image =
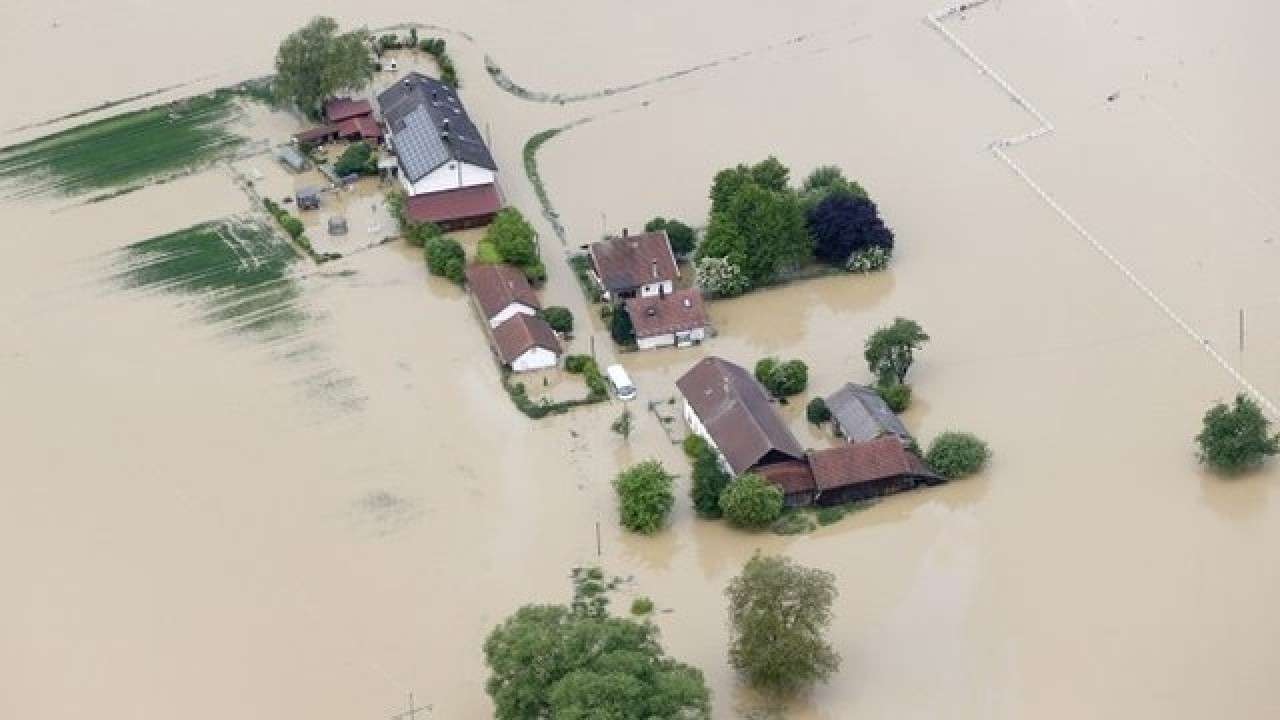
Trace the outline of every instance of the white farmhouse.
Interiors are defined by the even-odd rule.
[[[610,238],[590,245],[589,254],[592,272],[607,301],[637,297],[656,297],[663,293],[670,294],[674,289],[674,282],[680,274],[666,231],[647,232],[639,235],[630,235],[624,228],[622,237]]]
[[[474,264],[467,267],[465,272],[468,287],[482,316],[490,329],[496,328],[518,313],[534,317],[540,308],[537,297],[525,276],[518,268],[503,264]]]

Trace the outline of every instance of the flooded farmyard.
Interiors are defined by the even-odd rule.
[[[924,19],[931,3],[634,4],[382,4],[364,16],[331,2],[303,9],[237,4],[157,8],[134,2],[19,4],[0,55],[13,68],[41,59],[41,73],[9,74],[11,103],[0,109],[5,146],[106,116],[232,85],[269,72],[277,42],[315,12],[352,26],[420,22],[448,40],[469,112],[487,123],[504,198],[536,223],[549,276],[542,303],[571,307],[580,325],[568,349],[625,364],[639,389],[630,439],[609,431],[623,404],[615,400],[532,422],[510,403],[466,293],[424,269],[421,252],[395,240],[318,266],[269,241],[268,218],[239,185],[258,164],[265,193],[295,190],[262,150],[299,129],[296,119],[242,105],[229,119],[240,156],[117,195],[84,179],[73,189],[5,179],[0,277],[0,479],[0,563],[7,581],[0,607],[0,716],[53,719],[94,712],[111,717],[391,717],[411,692],[439,718],[491,717],[481,645],[488,631],[523,603],[563,601],[570,567],[591,562],[627,579],[619,593],[654,598],[667,651],[706,672],[718,718],[755,703],[727,664],[724,586],[757,548],[835,573],[840,594],[830,637],[845,661],[835,678],[784,709],[791,718],[1274,717],[1280,694],[1269,675],[1280,645],[1280,572],[1269,553],[1280,538],[1275,466],[1229,482],[1202,472],[1191,444],[1206,406],[1241,389],[1219,357],[1269,399],[1280,395],[1280,310],[1272,281],[1280,259],[1280,149],[1271,138],[1280,95],[1270,77],[1277,9],[1262,2],[1229,9],[1184,3],[991,2],[945,20],[944,26],[1050,120],[1055,131],[1005,152],[1132,275],[1117,268],[989,149],[992,142],[1033,130],[1037,120]],[[915,398],[903,421],[922,439],[958,427],[984,436],[996,454],[985,474],[945,486],[894,496],[805,535],[749,534],[694,517],[681,477],[670,528],[650,538],[621,531],[610,481],[621,467],[652,457],[685,476],[689,465],[662,419],[681,373],[708,353],[749,365],[764,354],[806,359],[813,393],[871,379],[861,355],[866,334],[900,315],[918,320],[932,336],[911,371]],[[562,255],[659,214],[705,226],[712,174],[771,154],[791,167],[793,183],[819,164],[837,164],[869,190],[898,239],[892,268],[880,275],[823,277],[707,304],[717,335],[699,347],[618,354]],[[570,125],[537,150],[538,171],[565,235],[557,238],[524,171],[523,144],[537,132]],[[781,413],[806,447],[832,442],[794,402]],[[363,247],[374,221],[354,218],[346,242]],[[526,90],[524,98],[493,83],[486,63]],[[49,124],[44,121],[140,94],[141,98]]]

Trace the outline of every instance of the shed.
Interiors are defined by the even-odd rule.
[[[311,209],[318,209],[320,206],[319,189],[314,187],[309,187],[298,190],[295,194],[295,199],[297,206],[300,210]]]
[[[310,167],[310,161],[295,148],[287,145],[286,145],[276,148],[275,154],[278,160],[294,172],[302,172],[306,170]]]
[[[904,445],[912,442],[912,437],[906,428],[874,389],[852,383],[848,383],[825,399],[831,413],[834,424],[849,442],[866,442],[884,435],[896,436]]]
[[[812,452],[807,457],[817,489],[817,505],[834,505],[863,500],[909,490],[922,485],[935,485],[946,481],[926,466],[924,462],[892,436],[884,436],[868,442],[858,442]]]

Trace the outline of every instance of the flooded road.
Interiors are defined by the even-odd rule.
[[[120,274],[140,242],[253,210],[224,167],[87,206],[43,197],[2,204],[0,281],[0,564],[7,578],[0,619],[0,717],[257,717],[380,718],[400,712],[409,691],[443,718],[488,717],[481,644],[488,630],[522,603],[565,599],[569,567],[589,561],[627,578],[616,608],[635,594],[654,598],[668,651],[706,672],[719,718],[750,702],[726,665],[723,586],[757,548],[835,572],[841,590],[831,637],[846,661],[836,679],[787,709],[788,718],[1274,717],[1280,693],[1270,678],[1280,644],[1280,572],[1269,551],[1280,541],[1276,467],[1227,483],[1200,473],[1190,444],[1206,406],[1237,391],[1231,378],[989,152],[988,142],[1029,128],[1028,117],[924,22],[926,2],[741,6],[598,3],[447,4],[431,12],[392,2],[359,19],[332,2],[312,9],[375,27],[409,17],[470,34],[446,33],[470,111],[490,127],[508,201],[537,218],[538,201],[521,172],[521,145],[533,133],[589,117],[542,148],[540,170],[567,234],[565,247],[539,219],[550,276],[543,303],[570,305],[582,325],[590,311],[557,253],[661,214],[703,225],[710,177],[723,166],[776,154],[798,179],[818,164],[837,163],[870,191],[899,239],[893,269],[875,277],[829,277],[709,305],[719,335],[698,349],[619,356],[639,385],[634,435],[625,442],[607,429],[622,408],[616,401],[533,423],[517,413],[504,393],[464,294],[424,272],[418,253],[395,243],[320,268],[296,262],[254,288],[286,292],[261,309],[220,291],[128,282]],[[1260,3],[1224,12],[1186,2],[1089,4],[1006,0],[948,25],[1056,122],[1056,135],[1016,149],[1017,160],[1266,394],[1280,396],[1280,311],[1272,280],[1280,260],[1280,147],[1269,139],[1280,101],[1270,77],[1276,9]],[[865,335],[898,315],[916,319],[932,337],[910,372],[916,398],[904,421],[923,439],[958,428],[984,436],[997,455],[983,477],[888,500],[805,536],[748,535],[694,518],[682,492],[670,530],[650,539],[621,534],[609,481],[621,466],[652,457],[687,475],[679,449],[647,406],[674,397],[674,379],[706,352],[747,364],[766,353],[807,360],[814,394],[868,377],[860,352]],[[176,96],[267,72],[277,40],[306,19],[292,8],[224,5],[150,11],[123,0],[102,5],[21,2],[0,46],[2,61],[49,55],[42,76],[13,76],[0,128],[14,128],[177,83]],[[634,91],[566,104],[521,101],[487,81],[486,54],[526,89],[574,94],[639,84]],[[806,446],[832,441],[804,425],[802,402],[783,410]],[[599,325],[576,338],[574,351],[613,354]],[[1244,352],[1237,349],[1239,309],[1249,324]]]

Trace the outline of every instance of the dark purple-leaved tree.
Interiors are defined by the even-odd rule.
[[[819,261],[842,267],[853,253],[876,246],[891,252],[894,242],[893,232],[882,222],[874,203],[869,199],[844,193],[831,193],[809,211],[807,218],[808,229],[813,245],[814,255]]]

